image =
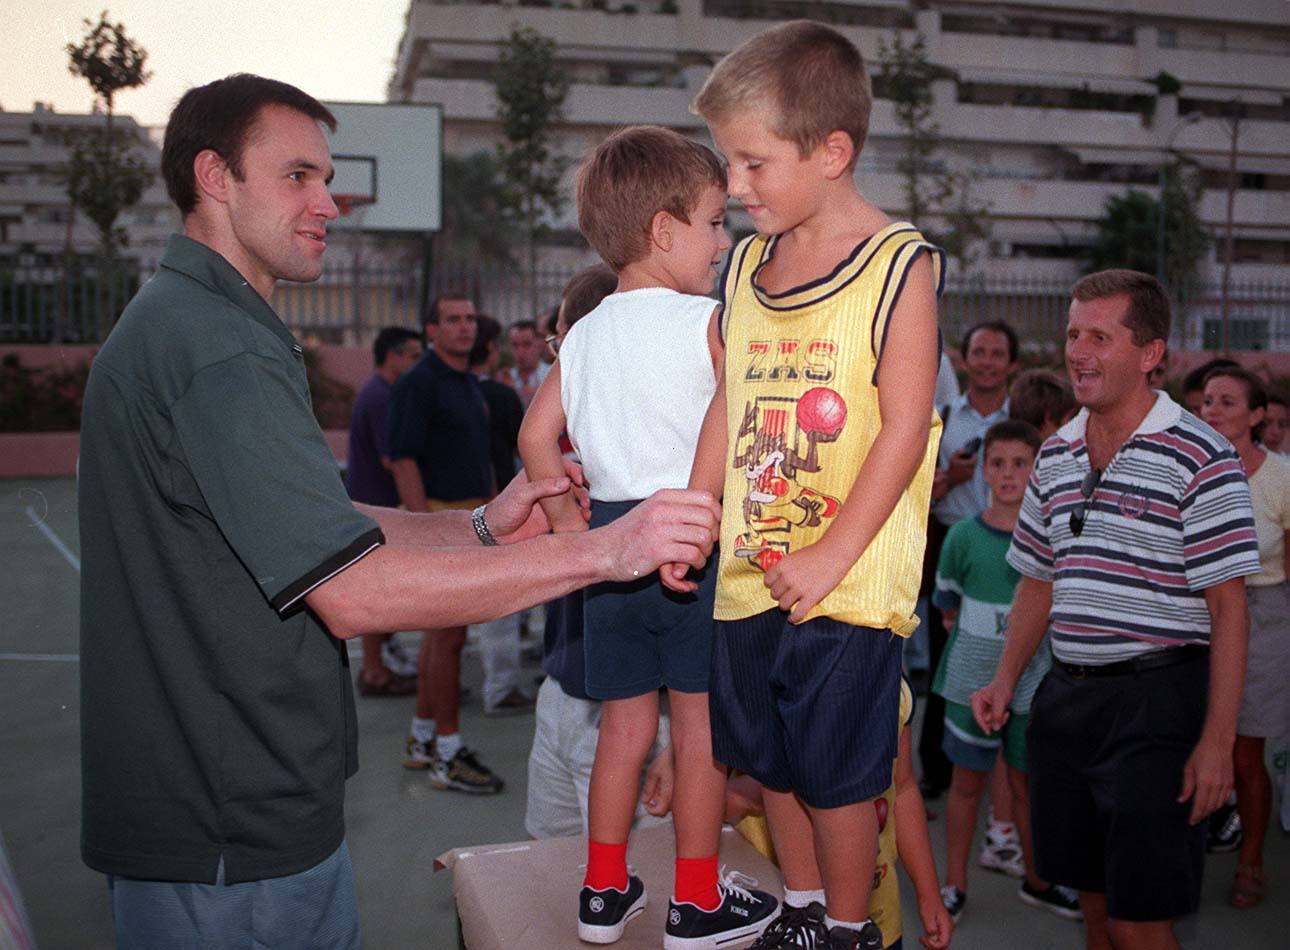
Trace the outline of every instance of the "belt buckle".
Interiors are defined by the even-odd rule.
[[[1068,667],[1068,672],[1071,677],[1078,680],[1083,680],[1089,678],[1090,674],[1089,667],[1085,664],[1073,664]]]

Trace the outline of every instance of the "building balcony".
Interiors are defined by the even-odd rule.
[[[627,123],[650,123],[682,128],[702,127],[702,121],[689,113],[690,94],[686,89],[670,87],[643,87],[572,84],[564,106],[565,122],[572,125],[618,126]],[[493,84],[483,80],[424,78],[415,82],[413,101],[438,103],[443,105],[445,121],[496,122],[496,100]]]

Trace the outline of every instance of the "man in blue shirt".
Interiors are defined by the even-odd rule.
[[[347,492],[352,500],[382,507],[398,507],[398,494],[390,468],[387,431],[388,408],[393,384],[420,359],[423,352],[422,339],[415,331],[398,327],[387,327],[378,334],[373,345],[375,372],[358,393],[352,408],[346,477]],[[415,693],[415,677],[388,667],[382,660],[382,651],[393,633],[364,635],[363,640],[363,661],[358,680],[359,692],[365,696],[402,696]]]
[[[462,293],[441,294],[428,309],[423,329],[432,348],[393,388],[389,416],[389,444],[392,469],[402,505],[411,512],[470,509],[486,502],[495,494],[489,410],[478,380],[468,362],[477,334],[475,304]],[[477,794],[500,793],[504,782],[479,761],[474,752],[462,744],[459,721],[461,655],[468,634],[465,626],[425,631],[419,658],[416,708],[406,743],[404,767],[428,771],[432,787]]]

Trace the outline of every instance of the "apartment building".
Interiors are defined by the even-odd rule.
[[[39,102],[31,112],[0,111],[0,265],[32,268],[61,262],[69,235],[76,254],[95,255],[99,242],[99,230],[81,213],[72,209],[66,191],[67,138],[70,132],[102,129],[104,115],[59,113]],[[136,206],[122,213],[117,223],[127,231],[128,243],[121,251],[121,257],[154,260],[160,256],[169,235],[178,228],[179,220],[158,175]],[[116,128],[134,133],[140,140],[139,150],[155,173],[160,161],[159,141],[127,115],[114,116]]]
[[[945,144],[936,160],[974,176],[973,202],[988,203],[993,235],[973,266],[989,275],[1066,279],[1074,275],[1107,198],[1131,187],[1154,193],[1169,148],[1197,165],[1205,185],[1200,216],[1219,235],[1227,217],[1233,103],[1238,103],[1233,274],[1241,280],[1284,280],[1290,260],[1290,8],[1280,0],[1014,0],[1005,3],[980,0],[644,0],[495,1],[411,0],[388,94],[389,101],[442,103],[445,150],[462,156],[500,142],[491,80],[499,46],[514,26],[530,27],[553,39],[572,82],[560,137],[562,153],[575,159],[617,125],[649,121],[705,138],[702,122],[687,109],[716,59],[745,39],[775,22],[804,16],[832,24],[855,41],[872,66],[894,29],[908,42],[921,33],[930,59],[945,71],[933,85],[933,116]],[[878,92],[870,137],[856,174],[866,195],[893,214],[902,212],[901,141],[891,102]],[[1216,280],[1224,256],[1220,240],[1203,267]],[[558,228],[572,247],[568,215]]]

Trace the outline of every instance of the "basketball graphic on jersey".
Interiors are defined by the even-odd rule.
[[[842,501],[816,490],[802,477],[823,471],[820,446],[836,441],[846,426],[847,406],[842,396],[831,388],[820,386],[808,389],[799,396],[761,396],[745,406],[743,420],[734,443],[733,466],[743,472],[747,489],[743,502],[745,530],[736,537],[734,554],[764,573],[790,552],[795,529],[815,528],[836,515]]]
[[[826,387],[817,387],[807,391],[798,399],[796,409],[796,418],[799,429],[809,437],[814,436],[822,441],[835,441],[845,425],[847,411],[845,402],[837,392]]]

